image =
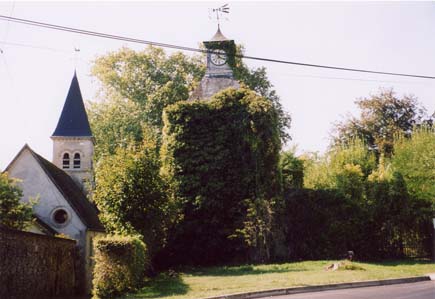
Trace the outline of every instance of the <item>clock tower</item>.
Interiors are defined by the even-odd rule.
[[[206,72],[199,85],[192,93],[189,99],[191,100],[204,99],[208,99],[216,93],[222,90],[231,87],[238,89],[241,85],[234,79],[232,67],[235,65],[235,56],[236,48],[234,40],[230,40],[225,37],[218,26],[218,29],[214,36],[208,41],[204,41],[203,43],[207,51],[207,57]]]

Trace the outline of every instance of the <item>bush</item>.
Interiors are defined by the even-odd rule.
[[[285,230],[287,254],[287,259],[293,260],[304,259],[335,259],[340,258],[349,250],[355,250],[358,256],[360,253],[359,248],[354,248],[355,244],[354,239],[360,235],[362,228],[360,225],[364,219],[364,215],[363,211],[358,204],[339,193],[334,190],[320,190],[295,189],[286,191],[284,196],[285,200],[284,214],[280,216],[282,223],[281,227]]]
[[[96,240],[94,245],[95,255],[95,263],[93,285],[93,290],[94,298],[113,298],[129,291],[135,290],[141,286],[144,280],[145,273],[149,264],[146,247],[144,243],[139,238],[132,236],[107,236]]]
[[[115,154],[102,157],[98,163],[96,177],[96,187],[93,198],[100,212],[99,216],[107,231],[112,234],[129,235],[140,234],[147,247],[147,253],[151,260],[155,253],[159,251],[165,243],[166,237],[166,231],[176,213],[168,195],[166,183],[159,174],[160,167],[155,136],[152,135],[152,131],[144,127],[145,137],[142,143],[136,146],[131,144],[128,148],[118,148]]]
[[[29,224],[32,219],[32,205],[34,202],[30,201],[30,203],[21,203],[20,198],[22,197],[23,193],[19,186],[17,184],[18,181],[15,179],[9,178],[7,173],[0,173],[0,224],[10,228],[20,230],[25,228]]]

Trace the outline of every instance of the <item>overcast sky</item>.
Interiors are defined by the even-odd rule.
[[[246,47],[246,55],[308,63],[435,76],[435,2],[230,2],[229,20],[222,22],[223,34]],[[0,117],[0,169],[4,169],[24,144],[27,143],[37,152],[51,161],[52,145],[50,138],[57,122],[76,66],[84,100],[93,101],[99,85],[96,79],[90,76],[90,68],[95,57],[126,46],[139,50],[145,46],[55,31],[8,22],[0,21]],[[354,103],[356,99],[374,94],[381,88],[393,88],[399,94],[414,94],[432,114],[435,109],[435,80],[428,80],[353,73],[252,61],[246,63],[252,67],[265,66],[286,110],[291,113],[293,121],[290,133],[299,151],[324,151],[328,144],[332,124],[341,119],[348,113],[357,114]],[[4,15],[159,42],[198,48],[200,41],[208,40],[216,32],[216,23],[209,19],[209,9],[227,3],[225,2],[31,2],[0,2],[0,15]],[[80,48],[78,59],[74,59],[74,48]]]

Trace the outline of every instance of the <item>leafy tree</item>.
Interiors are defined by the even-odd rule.
[[[394,135],[401,133],[408,138],[412,132],[413,127],[423,124],[432,124],[434,116],[428,117],[425,108],[412,96],[405,96],[398,98],[392,90],[381,90],[379,93],[368,98],[359,99],[355,102],[361,111],[360,117],[351,117],[335,125],[335,144],[346,143],[355,138],[361,138],[366,143],[370,150],[374,151],[377,155],[384,154],[388,157],[392,154]]]
[[[282,186],[284,190],[292,188],[303,188],[304,165],[304,161],[296,157],[293,150],[289,150],[281,153],[280,157],[279,166],[281,174],[282,180]]]
[[[239,229],[236,229],[235,233],[232,237],[236,238],[241,236],[248,248],[248,260],[257,263],[264,263],[269,261],[271,257],[272,230],[274,218],[273,215],[273,203],[272,201],[259,198],[255,198],[252,200],[246,200],[245,204],[247,208],[245,218],[243,222],[243,228]]]
[[[279,124],[278,126],[282,143],[285,143],[291,139],[288,131],[291,124],[291,117],[289,113],[285,111],[281,103],[279,96],[273,88],[273,85],[268,78],[266,68],[262,67],[251,69],[246,65],[240,57],[237,57],[235,62],[234,73],[235,78],[244,84],[248,88],[256,92],[263,97],[271,101],[277,113]],[[237,48],[237,53],[240,55],[244,53],[244,47],[240,44]]]
[[[392,165],[395,171],[399,172],[403,177],[410,193],[417,198],[435,203],[435,133],[433,128],[423,127],[415,130],[410,138],[406,138],[404,134],[399,136],[394,143],[394,154],[391,160]]]
[[[163,109],[171,104],[188,99],[189,93],[197,86],[205,71],[204,56],[194,56],[190,57],[178,52],[168,56],[162,49],[151,46],[142,51],[136,51],[126,48],[97,58],[92,69],[92,74],[101,82],[103,101],[90,104],[88,111],[90,121],[97,144],[96,148],[97,158],[104,153],[112,154],[117,146],[125,146],[127,140],[139,141],[143,133],[140,129],[144,123],[154,127],[157,131],[161,131],[163,125],[162,118]],[[290,117],[283,109],[279,98],[267,77],[265,68],[249,69],[240,59],[236,62],[234,72],[236,77],[242,84],[255,91],[272,102],[278,116],[280,135],[283,142],[289,139],[288,130],[291,121]],[[241,46],[238,51],[242,51]]]
[[[146,134],[143,143],[135,146],[131,145],[125,148],[117,148],[115,154],[103,156],[98,163],[96,171],[96,189],[94,195],[94,200],[100,211],[100,218],[110,233],[125,234],[123,235],[139,233],[143,236],[151,256],[164,246],[167,229],[175,217],[174,208],[167,194],[167,187],[164,180],[159,176],[160,165],[156,143],[156,139],[151,130],[145,129]]]
[[[105,100],[101,102],[91,102],[88,107],[90,124],[92,124],[92,130],[96,139],[95,154],[96,161],[98,161],[102,155],[113,155],[119,147],[124,148],[131,144],[141,143],[143,136],[143,127],[145,124],[145,114],[138,104],[128,99],[122,99],[114,95],[110,100]]]
[[[305,170],[304,184],[306,188],[321,189],[336,189],[343,185],[338,181],[344,178],[338,176],[341,176],[352,173],[351,169],[355,167],[360,168],[357,172],[361,171],[361,178],[364,182],[367,177],[376,167],[376,163],[374,155],[368,151],[364,142],[358,139],[353,139],[346,144],[336,145],[330,148],[328,152],[324,156],[312,155],[305,158]]]
[[[142,51],[136,51],[126,48],[108,54],[97,58],[92,69],[92,74],[97,77],[102,84],[103,94],[108,97],[113,93],[124,99],[128,99],[140,105],[144,113],[144,119],[148,124],[162,128],[162,114],[163,108],[178,101],[187,99],[190,91],[194,88],[199,80],[203,75],[205,70],[200,58],[196,56],[190,57],[178,52],[168,56],[163,49],[150,46]]]
[[[12,179],[8,177],[7,173],[0,173],[0,224],[1,224],[14,229],[24,229],[29,223],[32,219],[32,209],[31,204],[20,203],[20,199],[22,196],[22,191],[17,185],[17,180]]]
[[[363,199],[364,191],[364,176],[360,165],[349,164],[345,164],[336,174],[336,189],[346,197],[355,201],[360,201]]]

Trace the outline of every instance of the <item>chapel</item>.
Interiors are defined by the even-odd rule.
[[[82,97],[77,77],[75,72],[57,125],[51,137],[53,141],[53,162],[49,161],[37,153],[26,143],[5,170],[10,177],[19,179],[23,195],[21,201],[26,202],[33,198],[37,202],[33,207],[35,222],[26,230],[36,233],[50,236],[63,235],[77,241],[80,263],[85,279],[86,290],[90,289],[91,282],[92,254],[92,241],[95,236],[104,233],[104,228],[99,219],[96,207],[89,201],[90,191],[93,185],[93,163],[94,141]]]

